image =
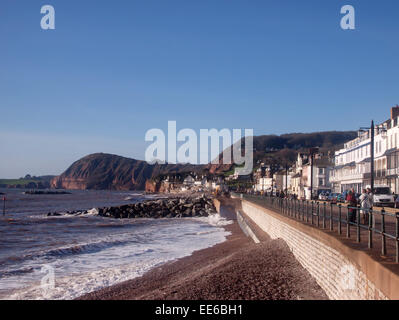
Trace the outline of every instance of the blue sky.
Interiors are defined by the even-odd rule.
[[[389,107],[399,104],[399,24],[399,1],[275,0],[271,1],[203,0],[126,1],[62,0],[35,1],[1,0],[0,8],[0,177],[17,177],[27,174],[59,174],[78,158],[93,152],[108,152],[143,159],[145,148],[144,136],[147,130],[153,128],[167,129],[167,120],[176,120],[178,129],[187,128],[253,128],[256,135],[335,130],[352,130],[368,124],[372,118],[379,122],[389,117]],[[46,4],[54,5],[56,13],[56,30],[43,31],[40,27],[40,7]],[[340,27],[340,8],[347,3],[356,8],[356,30],[343,31]]]

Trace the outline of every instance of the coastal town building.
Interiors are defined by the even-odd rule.
[[[277,172],[273,175],[274,183],[276,190],[282,191],[286,192],[286,190],[289,190],[291,181],[291,174],[289,173],[287,174],[285,170]]]
[[[342,149],[335,152],[335,165],[330,178],[334,192],[343,192],[352,188],[359,193],[365,188],[371,184],[371,130],[359,131],[357,138],[346,143]],[[386,185],[390,187],[392,192],[399,193],[399,180],[398,182],[399,168],[399,106],[391,108],[391,118],[381,124],[375,126],[374,131],[375,138],[374,145],[374,173],[375,185]]]
[[[261,163],[259,168],[255,171],[254,178],[254,191],[263,193],[266,192],[271,192],[271,191],[273,187],[273,177],[271,173],[270,166],[268,166],[263,163]]]
[[[287,176],[286,170],[281,170],[274,173],[270,166],[266,166],[263,162],[255,172],[254,177],[255,184],[254,185],[254,191],[259,192],[267,192],[285,191],[290,188],[291,179],[291,175],[289,172]]]
[[[291,177],[289,187],[290,193],[296,195],[301,199],[311,199],[312,177],[311,171],[312,169],[312,165],[311,156],[306,153],[298,153],[297,159],[295,164],[291,171]],[[329,154],[318,153],[314,155],[313,162],[313,196],[316,196],[322,192],[331,191],[331,186],[329,178],[333,168],[333,163]]]

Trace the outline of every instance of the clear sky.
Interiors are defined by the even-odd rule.
[[[69,0],[0,0],[0,178],[17,177],[27,174],[59,174],[80,157],[95,152],[106,152],[143,159],[145,148],[144,136],[147,130],[153,128],[166,129],[168,120],[176,120],[178,129],[187,128],[253,128],[256,135],[335,130],[354,130],[369,123],[372,118],[379,122],[388,119],[390,107],[399,103],[399,2],[395,0],[364,1],[312,0],[167,0],[85,1]],[[40,26],[40,7],[46,4],[54,5],[56,29],[44,31]],[[356,30],[342,30],[340,8],[347,4],[354,5],[356,12]]]

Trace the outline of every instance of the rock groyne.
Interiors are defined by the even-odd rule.
[[[206,217],[213,213],[217,213],[212,199],[205,196],[200,197],[170,198],[166,199],[148,200],[132,204],[124,205],[116,207],[100,208],[98,214],[101,216],[115,218],[168,218],[199,217]]]
[[[162,218],[173,218],[196,217],[206,217],[217,212],[213,202],[213,199],[205,195],[194,197],[182,197],[146,200],[130,204],[126,204],[118,206],[98,208],[97,209],[66,212],[66,214],[75,216],[88,214],[111,218],[122,219],[147,218],[153,218],[157,219]],[[61,213],[51,212],[46,215],[49,216],[59,216],[64,215]]]

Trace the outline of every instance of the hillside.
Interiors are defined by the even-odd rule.
[[[0,179],[0,188],[12,188],[35,189],[41,189],[50,188],[50,181],[55,177],[53,176],[46,176],[34,177],[36,176],[31,177],[30,175],[26,175],[25,177],[17,179]]]
[[[104,153],[97,153],[85,157],[75,162],[62,174],[51,181],[51,186],[55,188],[73,189],[136,190],[143,190],[149,180],[153,180],[162,175],[172,173],[180,173],[197,172],[203,174],[219,174],[232,169],[232,165],[225,165],[221,164],[217,165],[163,164],[149,165],[147,162]],[[322,132],[306,134],[298,133],[277,136],[271,135],[254,137],[254,159],[255,165],[261,161],[269,162],[271,161],[281,163],[287,162],[292,163],[295,159],[297,152],[310,147],[318,146],[327,150],[333,150],[338,148],[345,142],[356,137],[356,132]]]
[[[147,181],[162,174],[170,173],[191,172],[195,172],[203,170],[206,166],[184,165],[159,164],[149,165],[147,162],[104,153],[98,153],[89,155],[75,162],[61,175],[53,179],[51,183],[52,187],[56,188],[71,189],[87,189],[106,190],[110,189],[115,190],[143,190]]]
[[[328,151],[333,152],[342,147],[344,143],[357,137],[357,132],[353,131],[345,131],[341,132],[337,131],[333,131],[329,132],[303,133],[297,133],[285,134],[280,136],[270,135],[259,136],[254,138],[254,163],[261,162],[269,163],[271,162],[283,164],[287,163],[292,164],[295,160],[298,152],[305,152],[312,147],[319,147],[321,151],[327,152]]]

